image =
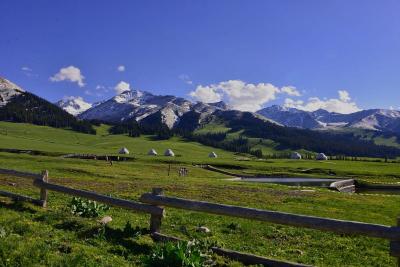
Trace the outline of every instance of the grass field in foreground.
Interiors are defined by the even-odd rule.
[[[131,138],[124,136],[109,136],[104,132],[96,136],[85,135],[63,130],[20,124],[0,123],[0,148],[32,149],[50,152],[77,153],[112,153],[125,146],[132,151],[136,161],[116,162],[111,166],[103,161],[72,159],[50,156],[34,156],[22,154],[0,153],[0,168],[6,168],[37,172],[48,168],[51,181],[76,188],[85,189],[128,199],[137,200],[142,193],[150,191],[152,187],[163,187],[167,195],[294,213],[390,225],[394,225],[396,217],[400,214],[400,196],[343,194],[324,189],[293,187],[263,184],[253,184],[225,181],[226,176],[195,167],[191,163],[210,163],[239,173],[305,175],[316,175],[327,174],[329,170],[344,176],[359,176],[371,181],[383,181],[398,182],[399,164],[387,163],[353,162],[330,161],[326,162],[278,160],[260,161],[250,158],[245,162],[242,156],[178,139],[163,141],[151,141],[150,137]],[[26,204],[16,205],[2,197],[0,203],[0,266],[29,266],[36,265],[71,266],[140,266],[142,256],[148,254],[154,244],[147,234],[136,236],[121,236],[121,231],[128,220],[134,227],[147,228],[149,216],[113,208],[106,213],[114,218],[110,225],[110,235],[102,239],[96,235],[97,223],[95,219],[86,219],[71,215],[66,207],[72,197],[52,192],[49,196],[49,206],[46,210]],[[167,208],[167,215],[163,223],[162,232],[187,239],[198,238],[216,241],[223,247],[279,259],[283,259],[320,266],[395,266],[395,260],[389,256],[388,242],[378,239],[332,234],[318,231],[303,229]],[[24,181],[2,176],[0,180],[0,189],[38,196],[38,190]],[[171,160],[164,157],[150,157],[145,154],[153,146],[160,152],[168,146],[181,156]],[[194,231],[200,225],[206,225],[211,231],[210,236]],[[178,177],[177,169],[184,166],[189,169],[189,177]],[[220,265],[239,266],[239,264],[218,258]],[[221,157],[215,160],[207,157],[211,149]],[[9,181],[17,182],[17,186],[9,186]],[[167,176],[169,163],[172,172]],[[234,222],[236,229],[228,228]]]

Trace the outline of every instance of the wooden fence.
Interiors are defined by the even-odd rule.
[[[43,207],[47,207],[48,195],[48,190],[89,199],[110,205],[143,213],[147,213],[151,215],[150,220],[150,229],[153,239],[163,241],[167,240],[174,241],[178,241],[178,238],[161,234],[161,224],[165,214],[164,207],[171,207],[181,209],[208,213],[242,218],[297,227],[301,227],[342,234],[354,234],[377,238],[382,238],[390,241],[390,255],[398,258],[398,266],[400,267],[400,217],[397,222],[397,226],[390,226],[324,218],[273,211],[250,208],[199,201],[165,196],[161,188],[154,188],[152,192],[143,194],[140,198],[140,202],[131,201],[98,194],[94,192],[76,189],[51,183],[48,178],[49,176],[47,171],[43,171],[42,174],[36,174],[11,170],[0,169],[0,174],[30,179],[34,180],[32,184],[40,189],[40,198],[36,199],[18,194],[5,191],[0,191],[0,196],[9,197],[16,200],[27,201]],[[301,264],[275,260],[244,253],[214,247],[212,250],[217,254],[232,258],[247,264],[264,264],[270,266],[306,266]]]

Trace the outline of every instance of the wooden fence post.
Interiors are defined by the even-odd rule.
[[[164,209],[162,215],[158,215],[152,214],[150,220],[150,231],[151,233],[160,232],[162,219],[164,214]],[[163,191],[162,188],[153,188],[152,190],[152,194],[155,195],[163,195]],[[159,207],[162,208],[163,210],[163,207]]]
[[[48,191],[47,189],[41,188],[40,191],[40,200],[42,203],[42,207],[47,207]],[[48,176],[49,174],[47,170],[44,170],[42,173],[41,181],[46,182],[48,182]]]

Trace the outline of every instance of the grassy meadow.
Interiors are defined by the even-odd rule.
[[[97,135],[87,135],[65,130],[22,124],[0,122],[0,149],[24,149],[42,151],[41,155],[35,155],[0,152],[0,168],[37,172],[45,169],[49,170],[51,182],[76,188],[89,190],[136,201],[142,193],[148,192],[154,187],[162,187],[167,195],[279,211],[389,225],[393,225],[400,214],[400,195],[344,194],[321,188],[292,187],[280,185],[226,181],[229,176],[199,168],[195,164],[209,164],[238,174],[265,176],[353,177],[366,182],[400,183],[400,164],[396,163],[348,161],[262,160],[209,147],[175,137],[165,141],[155,141],[149,136],[134,138],[121,135],[108,135],[107,126],[99,126]],[[141,266],[143,257],[149,253],[155,245],[147,233],[149,216],[113,207],[105,213],[113,218],[104,237],[98,234],[99,224],[97,220],[72,215],[68,207],[72,197],[50,191],[48,208],[44,209],[28,204],[14,203],[6,198],[0,198],[0,266]],[[195,238],[215,242],[223,247],[273,258],[320,266],[395,266],[395,259],[389,256],[388,241],[357,236],[339,235],[313,230],[283,226],[234,218],[166,208],[166,217],[163,221],[162,232],[189,240]],[[62,154],[74,153],[115,154],[122,147],[128,147],[132,161],[116,162],[111,166],[105,161],[62,158]],[[0,176],[0,190],[7,190],[37,197],[39,190],[26,181],[11,177]],[[238,262],[216,257],[219,266],[241,266]],[[128,222],[139,229],[135,235],[125,235],[123,230]],[[171,148],[177,156],[173,158],[161,156],[166,148]],[[189,171],[188,177],[178,177],[179,167],[186,167]],[[196,232],[197,226],[206,226],[212,231],[208,234]],[[152,148],[156,149],[160,156],[148,156],[147,152]],[[212,150],[220,156],[216,159],[207,158]]]

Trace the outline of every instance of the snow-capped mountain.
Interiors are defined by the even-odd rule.
[[[130,90],[122,93],[108,100],[95,105],[91,108],[79,115],[79,118],[88,120],[95,119],[110,122],[121,122],[133,118],[139,122],[144,120],[151,115],[158,116],[162,123],[172,128],[177,124],[182,116],[186,113],[193,110],[206,114],[217,109],[221,109],[226,106],[222,103],[207,104],[201,103],[195,104],[183,98],[169,95],[164,96],[160,95],[154,95],[148,92],[136,90]]]
[[[10,100],[16,96],[20,95],[25,92],[24,90],[15,84],[4,78],[0,77],[0,107],[3,106],[5,106]]]
[[[84,101],[82,97],[78,97],[70,96],[69,97],[65,97],[61,100],[55,103],[58,106],[66,111],[72,115],[76,116],[87,110],[92,107],[92,104],[88,103],[89,102]]]
[[[310,129],[339,129],[344,127],[349,128],[355,128],[378,131],[400,132],[400,111],[380,109],[374,109],[364,110],[349,114],[343,114],[325,111],[321,109],[311,112],[300,110],[293,108],[288,108],[275,105],[257,111],[257,113],[265,117],[273,120],[281,124],[286,126]]]

